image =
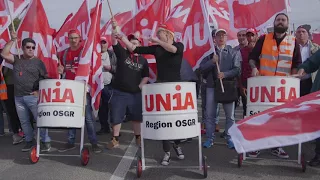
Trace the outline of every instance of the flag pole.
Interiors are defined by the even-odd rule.
[[[5,1],[5,2],[8,9],[9,14],[11,22],[12,27],[12,31],[15,33],[16,33],[14,24],[14,20],[13,20],[11,11],[10,10],[8,0]],[[18,54],[19,60],[20,58],[20,53],[18,45],[18,40],[17,39],[15,40],[16,46],[16,47]]]

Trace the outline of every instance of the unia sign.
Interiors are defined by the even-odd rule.
[[[160,140],[171,139],[182,139],[187,138],[194,137],[198,136],[200,125],[198,121],[197,109],[196,92],[195,83],[187,82],[181,83],[177,83],[173,82],[171,83],[158,83],[145,85],[142,90],[143,112],[143,119],[142,130],[144,135],[146,139]]]
[[[247,115],[250,116],[258,113],[268,109],[282,104],[289,101],[299,98],[300,92],[300,80],[296,78],[291,77],[273,76],[262,76],[260,77],[253,77],[248,79],[247,96],[247,103],[248,101],[247,110]]]

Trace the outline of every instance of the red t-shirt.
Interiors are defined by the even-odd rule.
[[[76,75],[76,73],[79,63],[79,58],[81,51],[83,48],[84,47],[80,47],[76,50],[72,50],[69,48],[66,56],[66,60],[64,61],[63,57],[66,50],[62,51],[59,56],[60,61],[63,66],[64,66],[66,75],[65,74],[65,79],[72,80],[74,80]],[[73,67],[74,71],[73,73],[72,69]],[[66,65],[64,63],[65,61]]]

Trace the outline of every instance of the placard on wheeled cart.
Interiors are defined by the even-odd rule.
[[[251,116],[266,110],[283,104],[286,102],[300,97],[300,79],[292,77],[276,76],[259,76],[257,77],[252,77],[248,79],[247,90],[247,113],[246,111],[247,116]],[[297,163],[302,165],[302,171],[305,172],[306,170],[306,163],[304,155],[302,152],[302,144],[298,142],[298,158]],[[246,153],[238,154],[238,165],[239,169],[242,165],[242,162],[247,159],[263,159],[261,158],[254,158],[246,157]],[[289,159],[285,161],[290,161]]]
[[[37,129],[37,145],[31,148],[30,152],[29,157],[30,162],[34,164],[38,162],[40,156],[75,156],[80,157],[81,163],[84,167],[88,164],[89,160],[89,152],[88,148],[83,147],[84,141],[84,130],[85,116],[86,94],[86,86],[85,82],[76,81],[72,80],[52,79],[48,79],[40,81],[39,86],[39,99],[38,106]],[[81,128],[80,155],[68,155],[46,154],[40,154],[40,128]]]
[[[143,122],[141,125],[141,157],[137,156],[137,177],[141,177],[142,171],[146,169],[144,143],[144,139],[155,140],[170,140],[185,139],[194,137],[198,137],[199,143],[198,142],[199,150],[199,166],[183,167],[184,168],[199,168],[199,170],[203,170],[203,176],[207,178],[207,168],[206,157],[202,155],[201,134],[200,122],[198,122],[198,118],[196,88],[195,83],[191,82],[172,82],[168,83],[160,83],[143,85],[142,92]]]

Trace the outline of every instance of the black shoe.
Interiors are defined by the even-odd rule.
[[[96,132],[97,135],[102,135],[111,133],[110,132],[110,130],[106,129],[108,130],[102,129],[101,130]]]
[[[102,151],[102,149],[96,144],[92,144],[92,151],[95,153],[101,153]]]
[[[26,142],[26,145],[22,148],[22,152],[26,152],[30,151],[32,147],[36,145],[37,144],[33,141],[29,141],[31,142]]]
[[[43,143],[45,142],[41,142],[40,147],[41,152],[49,152],[51,148],[51,143],[49,142]]]
[[[320,157],[319,157],[316,155],[309,163],[310,166],[320,166]]]
[[[225,130],[224,132],[220,134],[220,138],[225,138],[226,134],[225,135]]]
[[[65,146],[59,149],[58,148],[58,152],[65,152],[70,150],[75,149],[75,145],[73,144],[67,143],[63,145]]]

